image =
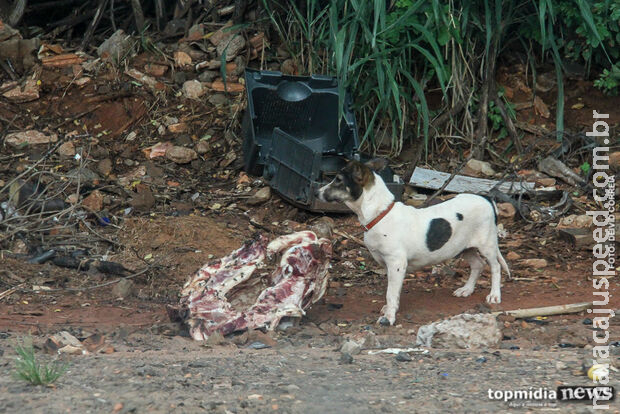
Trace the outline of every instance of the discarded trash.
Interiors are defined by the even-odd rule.
[[[540,161],[538,165],[538,169],[553,177],[559,178],[571,185],[576,186],[585,184],[585,180],[573,171],[563,163],[557,159],[550,156]]]
[[[202,267],[184,286],[181,293],[180,307],[168,307],[168,312],[172,321],[183,321],[189,325],[191,336],[196,340],[206,340],[211,334],[218,332],[225,335],[237,331],[265,327],[270,330],[275,329],[283,317],[300,317],[305,314],[304,310],[322,297],[326,290],[328,279],[327,271],[332,251],[330,240],[320,239],[312,232],[305,231],[278,237],[269,243],[265,236],[259,235],[229,255]],[[265,258],[272,259],[275,255],[282,253],[281,258],[270,278],[272,285],[260,293],[254,304],[242,312],[233,308],[231,301],[246,286],[245,282],[253,277],[260,278],[267,275]]]
[[[254,341],[256,342],[252,342],[249,346],[248,344],[248,348],[255,349],[259,350],[262,349],[270,348],[272,346],[270,346],[258,341]]]
[[[349,96],[339,96],[340,89],[336,78],[317,75],[306,77],[281,75],[281,73],[246,69],[245,76],[248,104],[242,124],[244,137],[243,147],[245,172],[255,175],[263,175],[270,186],[284,198],[298,206],[314,211],[350,211],[343,203],[326,203],[315,198],[315,190],[325,183],[330,181],[346,163],[346,159],[359,158],[358,150],[360,145],[354,113],[349,108]],[[391,169],[387,168],[379,172],[388,187],[399,201],[402,197],[404,183]],[[338,104],[340,98],[345,100],[344,115],[340,123]]]
[[[102,334],[95,333],[87,337],[81,341],[67,331],[62,331],[49,337],[44,344],[43,347],[48,353],[57,354],[65,353],[68,354],[79,354],[83,355],[91,353],[110,353],[114,352],[114,348],[105,342],[105,338]]]
[[[587,372],[587,376],[592,380],[598,382],[605,379],[609,377],[609,370],[608,365],[599,364],[595,364],[589,368]]]
[[[430,350],[422,348],[385,348],[387,349],[373,350],[368,351],[368,355],[373,355],[385,353],[386,354],[393,354],[397,355],[400,353],[411,353],[428,354]]]
[[[499,184],[499,181],[493,180],[470,177],[459,175],[455,175],[445,188],[446,192],[462,193],[469,192],[479,194],[487,194],[489,191],[497,186],[498,191],[508,194],[516,194],[525,192],[534,189],[535,184],[527,182],[506,182]],[[446,181],[450,178],[451,174],[418,167],[416,167],[409,182],[412,186],[436,190],[442,187]]]
[[[434,322],[428,325],[421,326],[418,330],[416,343],[423,346],[439,348],[448,348],[455,347],[467,349],[480,348],[492,348],[497,347],[502,338],[502,334],[500,326],[495,315],[489,314],[461,314],[438,322]]]

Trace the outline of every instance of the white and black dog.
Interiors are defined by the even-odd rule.
[[[496,208],[493,202],[479,195],[462,194],[436,205],[419,209],[394,201],[394,197],[376,171],[385,167],[386,161],[382,159],[375,159],[364,164],[358,161],[349,161],[336,176],[333,181],[317,190],[318,199],[329,202],[343,202],[357,215],[359,221],[365,229],[364,242],[375,260],[386,267],[388,280],[386,303],[378,322],[384,325],[394,324],[404,278],[408,267],[414,269],[442,262],[461,254],[470,263],[471,273],[465,285],[453,292],[454,296],[466,297],[472,293],[485,264],[481,254],[491,267],[491,293],[486,297],[487,303],[500,303],[501,267],[510,278],[510,272],[498,246],[498,237]]]

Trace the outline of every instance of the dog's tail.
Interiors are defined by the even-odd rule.
[[[498,247],[497,252],[497,258],[503,270],[506,272],[507,276],[507,280],[512,280],[512,277],[508,266],[499,249]]]

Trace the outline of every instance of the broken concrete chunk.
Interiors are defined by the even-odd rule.
[[[105,60],[111,60],[115,62],[120,62],[122,58],[127,55],[132,45],[131,38],[120,28],[101,44],[97,49],[98,56]]]
[[[200,140],[195,146],[195,151],[199,154],[205,154],[209,152],[210,150],[210,146],[208,142],[203,140]]]
[[[575,173],[561,161],[550,156],[540,161],[538,165],[538,169],[553,177],[559,178],[569,184],[574,186],[581,185],[585,184],[585,180],[577,174]]]
[[[15,86],[7,91],[3,93],[3,96],[9,100],[16,103],[22,103],[29,102],[35,100],[39,98],[39,92],[40,88],[39,84],[36,80],[32,79],[28,79],[21,87],[17,82],[11,82],[15,84]],[[11,85],[7,83],[2,85],[2,89]]]
[[[482,161],[475,159],[471,159],[467,162],[466,167],[473,171],[477,173],[481,173],[487,176],[493,176],[497,173],[493,169],[490,163]]]
[[[175,51],[174,54],[175,67],[182,67],[191,65],[192,61],[192,60],[191,56],[186,53],[182,51]]]
[[[89,194],[82,202],[82,206],[88,210],[93,212],[97,212],[103,210],[103,195],[99,190],[95,190]]]
[[[68,141],[60,145],[60,146],[57,151],[60,156],[62,157],[69,158],[74,156],[76,152],[74,143],[72,141]]]
[[[98,175],[98,174],[87,168],[83,167],[82,168],[78,167],[67,172],[66,177],[70,179],[72,182],[76,182],[79,180],[81,183],[92,182],[101,178]]]
[[[222,56],[225,52],[226,56],[226,61],[231,61],[242,51],[246,44],[245,39],[241,36],[236,34],[232,36],[221,41],[216,47],[218,56]]]
[[[109,176],[112,170],[113,165],[111,160],[108,158],[102,160],[97,163],[97,170],[101,175],[105,177]]]
[[[271,191],[270,187],[264,187],[259,190],[252,196],[248,199],[247,203],[251,205],[256,205],[261,204],[269,200],[271,196]]]
[[[27,131],[12,133],[7,135],[5,139],[5,143],[13,147],[18,148],[24,145],[32,145],[47,144],[57,142],[58,138],[55,133],[46,134],[42,132],[34,130],[27,130]]]
[[[173,146],[166,150],[165,156],[170,160],[178,164],[186,164],[190,162],[198,157],[197,153],[193,149],[179,146]]]
[[[561,218],[559,223],[557,227],[558,229],[565,228],[589,228],[593,223],[593,217],[590,215],[577,215],[573,214]]]
[[[194,99],[196,100],[202,96],[205,92],[204,88],[200,81],[196,80],[190,80],[183,83],[182,89],[184,96],[190,99]]]
[[[512,203],[506,202],[504,203],[499,203],[497,204],[498,216],[503,218],[512,219],[513,219],[516,213],[516,210]]]
[[[545,259],[525,259],[521,261],[521,265],[528,267],[537,269],[539,268],[543,268],[547,267],[548,263]]]
[[[128,279],[122,279],[115,284],[112,290],[113,295],[118,298],[122,298],[124,299],[129,297],[133,295],[134,289],[134,284],[132,280]]]
[[[4,59],[9,60],[19,73],[28,73],[34,66],[36,62],[35,52],[39,48],[40,44],[39,38],[27,39],[22,39],[17,37],[6,40],[0,39],[0,55]],[[0,32],[0,37],[3,35]],[[5,28],[9,26],[4,25]]]
[[[491,314],[460,314],[447,319],[422,326],[418,330],[416,341],[418,345],[437,348],[453,348],[455,347],[465,349],[488,348],[496,348],[499,344],[502,338],[502,332],[499,324],[495,316]]]
[[[340,351],[341,353],[346,354],[352,355],[356,355],[360,353],[362,348],[360,343],[353,341],[349,340],[345,342],[341,345]]]
[[[168,71],[168,66],[151,63],[147,63],[144,67],[145,72],[152,76],[157,77],[165,76],[163,75]]]

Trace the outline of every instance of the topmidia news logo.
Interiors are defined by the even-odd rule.
[[[556,403],[571,402],[589,402],[595,403],[613,401],[615,397],[615,389],[611,386],[561,386],[556,389],[550,389],[546,387],[530,387],[526,389],[510,390],[498,390],[488,389],[488,398],[491,400],[501,401],[506,403],[511,407],[555,407]]]

